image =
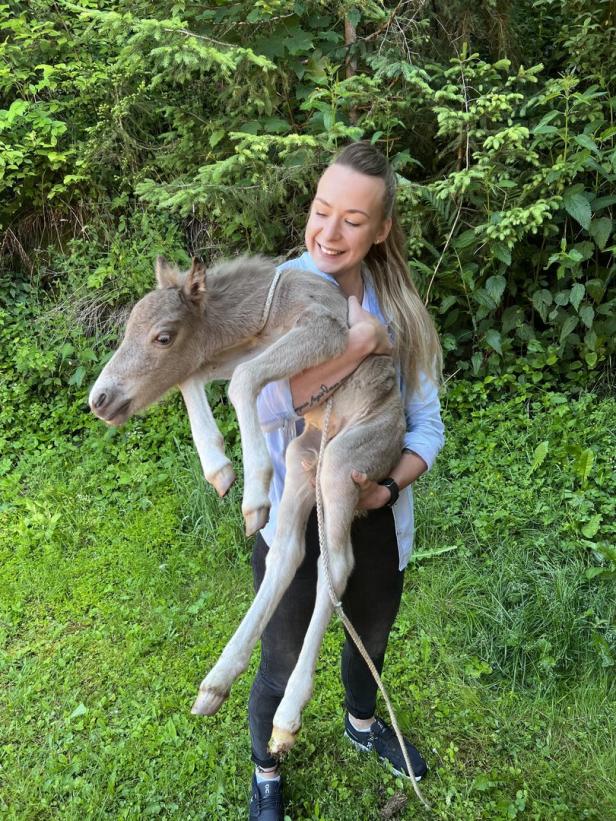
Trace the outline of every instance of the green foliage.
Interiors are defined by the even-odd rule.
[[[614,341],[614,221],[616,169],[612,51],[606,45],[614,25],[612,4],[606,2],[539,0],[506,4],[480,3],[470,12],[455,4],[439,14],[426,8],[411,19],[370,1],[324,7],[319,0],[172,7],[111,2],[91,4],[41,1],[0,7],[3,67],[0,71],[0,185],[4,195],[0,223],[6,229],[4,249],[23,262],[37,245],[64,244],[72,237],[93,238],[135,222],[136,199],[179,229],[177,247],[210,256],[242,250],[284,253],[299,245],[306,208],[319,170],[340,143],[363,136],[385,149],[400,174],[399,209],[409,236],[409,257],[414,276],[437,317],[450,364],[474,375],[512,371],[523,381],[584,381],[609,363]],[[90,290],[105,289],[113,270],[96,266],[86,279]],[[356,27],[356,41],[345,45],[344,20]],[[147,271],[145,259],[133,263]]]

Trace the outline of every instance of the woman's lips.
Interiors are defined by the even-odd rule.
[[[328,249],[324,246],[317,242],[318,247],[321,253],[325,256],[332,257],[336,257],[341,255],[344,251],[333,249]]]

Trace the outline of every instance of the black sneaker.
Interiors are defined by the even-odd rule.
[[[366,752],[375,751],[381,760],[387,762],[394,774],[405,777],[409,777],[402,751],[394,730],[377,717],[368,731],[358,731],[351,724],[347,713],[345,717],[345,735],[358,750]],[[404,737],[407,751],[416,780],[420,781],[427,771],[426,763],[416,748]]]
[[[284,821],[284,816],[282,790],[282,783],[281,779],[269,779],[261,782],[257,782],[256,776],[253,772],[252,785],[252,793],[250,803],[249,819],[259,819],[259,821]]]

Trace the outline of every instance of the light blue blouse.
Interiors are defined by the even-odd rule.
[[[275,534],[278,508],[282,496],[285,474],[285,455],[287,446],[298,434],[301,429],[301,418],[295,413],[288,380],[281,380],[267,385],[258,397],[257,406],[260,423],[265,435],[274,470],[270,490],[271,511],[268,523],[261,532],[266,542],[271,545]],[[403,447],[417,453],[430,468],[444,443],[444,427],[441,419],[438,392],[433,382],[424,375],[420,380],[420,391],[411,392],[407,389],[403,379],[399,376],[407,426]],[[414,533],[414,516],[412,486],[401,489],[399,498],[393,508],[399,553],[399,567],[401,571],[407,564],[412,550]],[[375,289],[368,272],[365,268],[362,273],[364,284],[363,308],[377,317],[384,325],[388,324],[381,310]],[[307,251],[300,257],[286,262],[279,266],[279,271],[291,268],[307,270],[336,284],[336,280],[318,269]]]

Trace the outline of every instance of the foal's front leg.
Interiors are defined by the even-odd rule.
[[[217,711],[227,696],[234,681],[248,666],[252,651],[299,567],[305,554],[305,532],[306,524],[314,503],[314,489],[306,472],[301,465],[302,458],[312,455],[318,447],[319,431],[310,428],[288,446],[286,459],[287,474],[275,537],[266,558],[266,570],[262,583],[248,612],[212,670],[201,683],[198,696],[192,708],[193,714],[210,715]],[[314,441],[314,448],[306,447]]]
[[[334,316],[322,313],[318,305],[310,310],[306,310],[301,322],[267,349],[249,362],[240,364],[236,368],[229,386],[229,396],[235,408],[241,435],[244,464],[244,493],[242,506],[247,536],[255,533],[267,523],[269,511],[269,488],[272,472],[271,463],[264,436],[260,427],[256,411],[256,399],[263,387],[270,382],[292,376],[311,366],[317,365],[342,353],[345,349],[348,328]]]
[[[235,480],[235,474],[232,466],[224,451],[224,440],[216,424],[204,391],[204,380],[199,377],[193,377],[179,385],[185,404],[190,422],[193,439],[200,459],[205,478],[216,490],[221,497],[225,495]]]

